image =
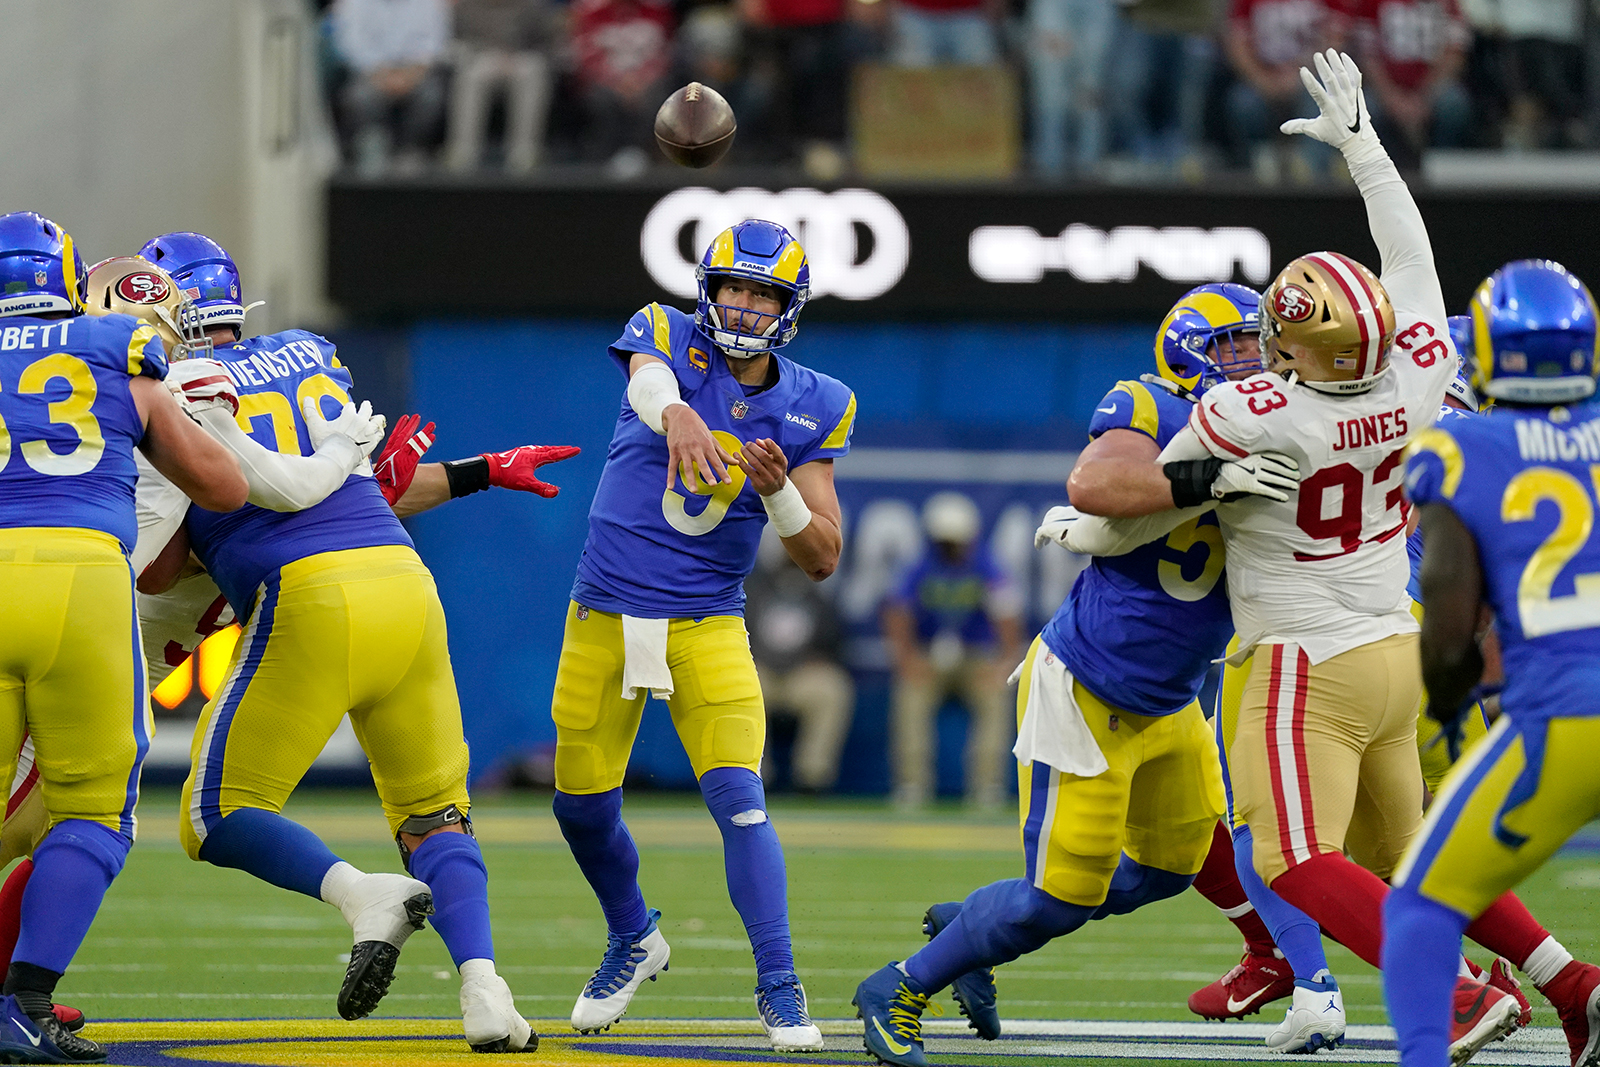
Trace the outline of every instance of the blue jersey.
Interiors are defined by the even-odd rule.
[[[53,319],[17,316],[0,319],[0,506],[0,527],[60,527],[98,530],[117,538],[130,553],[138,537],[133,494],[138,475],[132,451],[146,433],[127,383],[133,376],[166,377],[165,349],[154,328],[126,315]]]
[[[1421,567],[1423,555],[1423,536],[1419,527],[1409,535],[1406,543],[1410,570],[1408,593],[1416,603],[1421,604]],[[1435,425],[1447,425],[1458,419],[1472,418],[1473,412],[1446,404],[1442,406]]]
[[[952,563],[943,558],[936,548],[930,548],[903,576],[892,600],[912,611],[920,640],[927,642],[942,634],[951,634],[970,646],[992,644],[995,636],[988,609],[991,594],[1003,590],[1009,583],[1008,577],[983,543],[973,543],[965,559]]]
[[[767,515],[741,468],[729,467],[733,481],[688,492],[681,481],[667,490],[667,439],[643,424],[624,399],[589,517],[589,531],[571,597],[580,604],[604,611],[653,618],[693,618],[743,612],[743,579],[750,573]],[[770,388],[752,393],[735,380],[717,348],[684,312],[652,304],[635,314],[609,352],[626,373],[633,353],[649,353],[667,362],[676,376],[682,398],[703,419],[726,451],[737,456],[744,441],[767,437],[779,443],[791,471],[806,463],[846,455],[857,406],[852,392],[837,380],[807,369],[775,352],[779,378]]]
[[[1484,597],[1495,613],[1506,677],[1501,706],[1524,725],[1553,716],[1600,716],[1600,539],[1591,537],[1600,464],[1600,403],[1549,409],[1497,407],[1486,414],[1441,425],[1419,435],[1407,454],[1407,484],[1415,504],[1446,504],[1459,518],[1476,540],[1485,582]]]
[[[1185,522],[1166,537],[1119,556],[1094,558],[1077,579],[1070,594],[1043,631],[1043,640],[1079,682],[1104,702],[1137,714],[1166,715],[1179,711],[1196,698],[1213,660],[1221,656],[1234,630],[1223,575],[1224,547],[1214,511]],[[1128,380],[1120,383],[1099,403],[1090,424],[1091,439],[1115,428],[1143,432],[1163,448],[1187,423],[1194,406],[1164,389]]]
[[[193,549],[241,619],[248,615],[258,586],[271,574],[287,563],[320,553],[386,545],[413,545],[370,474],[356,473],[319,504],[299,512],[281,513],[248,504],[224,515],[193,506],[186,517]],[[332,419],[349,399],[353,379],[336,358],[333,343],[303,330],[250,338],[214,351],[236,385],[240,402],[238,423],[257,443],[284,454],[310,455],[313,451],[299,406],[304,398],[316,398],[325,417]]]

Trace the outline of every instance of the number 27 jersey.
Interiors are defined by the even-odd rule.
[[[1409,512],[1403,486],[1402,448],[1417,433],[1432,425],[1457,362],[1445,325],[1402,314],[1386,370],[1367,393],[1334,397],[1266,373],[1210,388],[1191,414],[1190,429],[1210,454],[1228,461],[1266,450],[1285,452],[1299,463],[1300,484],[1285,503],[1254,496],[1216,506],[1228,553],[1228,589],[1242,652],[1260,643],[1298,643],[1314,665],[1370,642],[1419,629],[1410,609],[1405,529]]]

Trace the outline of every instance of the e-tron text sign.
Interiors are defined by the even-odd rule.
[[[407,318],[454,314],[625,317],[653,299],[684,303],[694,296],[694,265],[719,229],[747,217],[767,217],[793,229],[808,249],[815,299],[805,320],[996,319],[1157,320],[1185,290],[1203,282],[1229,280],[1261,286],[1295,254],[1336,249],[1380,270],[1361,201],[1355,193],[983,188],[778,189],[646,188],[596,185],[382,185],[337,181],[330,187],[329,283],[333,299],[353,314]],[[1506,260],[1540,255],[1561,260],[1583,277],[1600,278],[1600,247],[1588,236],[1600,229],[1600,196],[1418,194],[1450,306],[1464,306],[1476,283]]]

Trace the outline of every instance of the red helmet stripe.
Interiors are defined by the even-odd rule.
[[[1357,368],[1357,379],[1364,379],[1375,373],[1382,333],[1381,320],[1378,316],[1374,294],[1359,271],[1355,270],[1348,259],[1336,253],[1313,253],[1304,257],[1327,270],[1349,300],[1355,314],[1361,341],[1361,352]],[[1358,289],[1365,298],[1365,302],[1356,295]]]

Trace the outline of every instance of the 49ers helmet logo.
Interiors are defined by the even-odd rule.
[[[126,276],[117,283],[117,295],[127,302],[139,304],[159,304],[168,297],[170,289],[166,281],[156,274],[149,272],[135,272]]]
[[[1273,311],[1280,319],[1290,322],[1300,322],[1309,318],[1315,310],[1315,302],[1312,296],[1302,287],[1294,283],[1284,283],[1273,298]]]

